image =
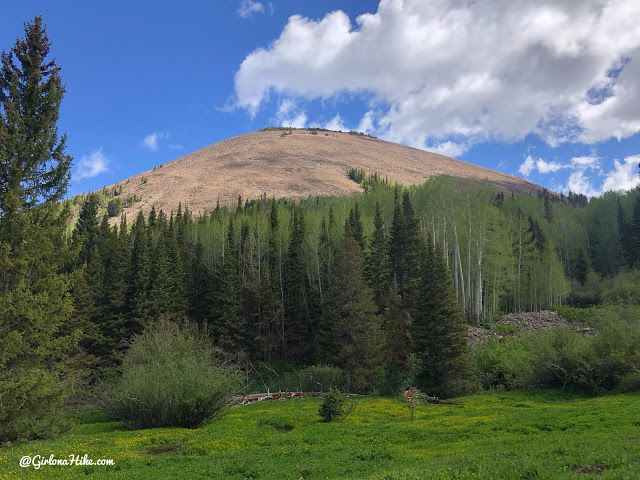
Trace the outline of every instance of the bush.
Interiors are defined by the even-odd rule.
[[[346,373],[342,370],[336,367],[324,365],[315,365],[310,367],[312,380],[313,380],[313,391],[329,392],[332,389],[341,389],[344,391],[348,391],[349,382]]]
[[[107,210],[109,217],[114,217],[119,215],[123,210],[123,202],[121,198],[115,198],[111,200],[110,200],[107,205]]]
[[[596,312],[596,308],[578,308],[570,306],[566,306],[557,306],[554,310],[565,318],[568,322],[573,323],[590,323],[594,318]]]
[[[341,419],[345,416],[344,402],[344,398],[339,391],[332,388],[328,392],[323,395],[323,402],[320,407],[318,413],[323,420],[327,422],[339,421]]]
[[[155,328],[133,338],[131,344],[124,357],[121,376],[113,382],[103,387],[101,402],[111,417],[122,422],[129,428],[179,427],[196,428],[220,415],[228,404],[231,397],[240,388],[242,377],[237,370],[222,367],[216,360],[214,347],[204,333],[192,326],[182,328],[163,319]]]
[[[535,360],[531,352],[527,349],[525,344],[516,338],[506,337],[500,340],[493,338],[477,346],[473,353],[474,360],[483,388],[503,388],[511,390],[526,388],[533,382]]]
[[[622,272],[608,282],[602,294],[602,299],[604,303],[622,305],[640,305],[640,271],[636,271]]]

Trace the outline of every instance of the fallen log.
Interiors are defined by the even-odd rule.
[[[275,393],[266,393],[252,394],[232,397],[229,403],[230,406],[240,405],[244,405],[267,400],[278,400],[283,401],[291,398],[321,396],[322,392],[279,392]]]
[[[443,400],[436,396],[426,396],[426,401],[431,404],[436,404],[457,405],[461,405],[460,403],[449,401]]]

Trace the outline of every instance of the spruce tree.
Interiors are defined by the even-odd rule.
[[[364,254],[351,233],[348,219],[345,223],[345,235],[337,256],[331,290],[333,329],[335,348],[335,358],[339,366],[350,374],[352,388],[357,391],[368,392],[375,390],[379,385],[383,375],[384,347],[384,339],[380,316],[375,313],[377,309],[373,300],[373,292],[366,284],[364,278]]]
[[[303,211],[294,205],[291,218],[290,239],[287,256],[286,275],[286,322],[284,326],[284,335],[286,354],[288,358],[301,364],[309,363],[311,359],[311,343],[310,338],[312,334],[310,327],[307,297],[307,290],[308,284],[303,255],[304,244],[306,237],[306,229]]]
[[[467,328],[461,308],[457,302],[451,277],[449,273],[441,250],[429,240],[423,266],[419,298],[412,326],[412,337],[416,363],[417,376],[422,389],[430,394],[447,395],[462,393],[468,386],[470,371],[469,347],[467,337]]]
[[[374,221],[374,230],[369,247],[369,253],[366,259],[365,270],[365,274],[369,287],[374,291],[374,300],[378,308],[378,313],[382,313],[385,309],[391,288],[391,268],[389,254],[388,242],[379,202],[376,201]]]
[[[62,417],[57,409],[72,391],[69,376],[62,376],[63,363],[80,333],[69,331],[72,303],[69,294],[69,278],[61,273],[65,247],[62,241],[68,210],[63,209],[56,203],[66,192],[70,173],[71,157],[65,153],[66,136],[58,137],[57,123],[64,90],[55,61],[47,61],[50,45],[41,17],[37,16],[32,22],[25,24],[25,38],[18,39],[11,51],[2,53],[0,75],[0,401],[0,442],[51,435],[60,430]]]
[[[87,264],[89,260],[89,256],[97,242],[99,222],[97,217],[99,209],[99,204],[100,200],[97,194],[91,192],[87,197],[81,209],[72,237],[72,242],[78,252],[78,261],[79,265]]]

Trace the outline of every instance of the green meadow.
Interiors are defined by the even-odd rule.
[[[640,393],[588,396],[556,391],[521,391],[483,394],[458,398],[460,406],[422,404],[416,405],[413,422],[407,403],[398,398],[372,397],[353,397],[348,400],[356,406],[341,423],[322,423],[317,414],[321,399],[295,399],[282,402],[270,401],[234,407],[220,420],[195,430],[168,428],[130,431],[92,411],[80,414],[76,426],[58,438],[6,446],[0,449],[0,478],[48,478],[139,479],[162,478],[275,479],[408,479],[567,478],[640,479]],[[40,455],[48,459],[51,454],[58,458],[87,454],[90,459],[114,459],[115,466],[49,466],[21,468],[19,462],[24,455]]]

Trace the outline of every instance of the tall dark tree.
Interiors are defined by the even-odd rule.
[[[47,61],[50,45],[42,20],[39,16],[25,25],[25,37],[17,41],[11,50],[1,54],[0,85],[0,442],[54,434],[58,429],[61,416],[55,412],[70,392],[70,382],[61,375],[62,363],[79,334],[68,331],[72,311],[68,277],[60,273],[65,247],[63,236],[68,211],[55,203],[66,193],[70,173],[71,157],[65,153],[66,136],[58,137],[57,123],[64,90],[55,61]]]
[[[470,371],[469,346],[467,338],[467,328],[461,308],[457,302],[452,282],[441,250],[429,240],[423,267],[419,299],[412,325],[412,337],[417,367],[417,375],[422,388],[432,394],[450,395],[461,392],[469,379]]]
[[[366,284],[364,278],[364,256],[359,245],[349,232],[350,228],[348,219],[345,223],[345,236],[337,256],[331,293],[333,329],[335,346],[335,358],[339,366],[351,374],[352,389],[363,392],[372,391],[379,385],[383,374],[383,357],[384,339],[380,316],[377,315],[372,291]]]
[[[291,219],[290,236],[287,258],[286,295],[286,323],[284,327],[284,338],[286,349],[286,356],[290,359],[303,364],[311,361],[312,352],[310,338],[313,334],[311,328],[307,295],[308,283],[304,261],[304,243],[307,235],[306,230],[304,214],[302,210],[294,205]]]
[[[366,259],[365,270],[365,274],[369,287],[374,291],[374,300],[378,308],[378,313],[382,313],[387,304],[391,287],[391,268],[389,256],[388,240],[386,232],[379,202],[376,201],[374,221],[374,231],[371,237],[369,248],[369,253]]]
[[[211,326],[216,344],[229,353],[238,354],[242,352],[244,347],[243,341],[246,335],[240,313],[238,274],[238,250],[236,246],[233,221],[230,217],[227,233],[227,241],[223,261],[219,273],[219,281],[217,295],[218,316],[213,322]]]
[[[99,204],[100,200],[97,194],[91,192],[87,197],[80,211],[79,217],[74,230],[72,238],[73,243],[78,252],[78,261],[79,265],[86,264],[89,262],[91,253],[98,240],[98,230],[99,224],[97,216],[99,211]]]

